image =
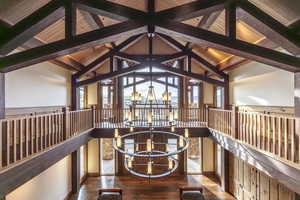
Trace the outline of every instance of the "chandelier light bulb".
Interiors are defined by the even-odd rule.
[[[139,152],[139,144],[136,144],[136,146],[135,151],[138,152]]]
[[[132,122],[132,114],[130,110],[128,113],[128,122]]]
[[[128,160],[128,168],[131,169],[132,167],[132,159],[130,157]]]
[[[147,152],[151,152],[152,150],[152,143],[151,139],[147,139],[146,145],[147,151]]]
[[[116,129],[114,131],[114,136],[116,139],[119,135],[119,131],[120,130]]]
[[[149,161],[147,167],[147,174],[150,175],[152,174],[152,163],[153,162]]]
[[[171,126],[171,132],[175,132],[175,126]]]
[[[174,120],[173,116],[173,112],[171,110],[169,113],[169,122],[172,122]]]
[[[169,146],[170,145],[166,144],[165,149],[166,152],[169,152]]]
[[[189,129],[186,128],[184,131],[184,134],[187,139],[189,136]]]
[[[117,146],[119,149],[122,145],[121,142],[122,144],[121,137],[119,135],[117,138],[116,144],[117,142]]]
[[[178,120],[178,112],[176,111],[174,111],[174,120]]]
[[[169,158],[168,159],[168,168],[170,171],[173,167],[173,160]]]
[[[152,121],[152,112],[148,112],[148,123],[150,123],[151,125]]]
[[[179,139],[179,146],[182,147],[184,146],[184,141],[183,136],[180,136]]]
[[[130,132],[133,132],[134,131],[134,127],[132,125],[130,128]]]

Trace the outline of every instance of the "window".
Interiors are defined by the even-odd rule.
[[[221,108],[223,104],[222,99],[222,88],[221,87],[217,87],[215,93],[216,91],[216,96],[215,94],[216,98],[216,102],[214,103],[216,103],[216,107]]]
[[[79,90],[79,109],[84,109],[86,106],[86,102],[87,104],[86,99],[86,87],[80,87]]]

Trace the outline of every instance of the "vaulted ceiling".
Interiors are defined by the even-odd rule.
[[[299,27],[300,13],[300,1],[288,0],[250,0],[251,3],[282,24],[287,27]],[[209,46],[187,42],[180,38],[174,38],[174,39],[208,61],[212,65],[216,66],[218,70],[229,70],[248,62],[247,59],[228,53],[221,51]],[[83,50],[56,58],[52,62],[75,71],[79,71],[92,62],[97,58],[124,41],[126,37],[108,43]],[[238,11],[236,14],[236,38],[239,40],[280,51],[282,51],[281,45],[277,44],[269,37],[264,36],[265,30],[257,29],[257,23],[252,23],[251,19],[243,12]],[[50,0],[5,0],[1,2],[0,13],[0,20],[12,26],[16,24],[43,6],[50,2]],[[28,41],[17,49],[21,51],[46,44],[65,39],[65,18],[64,16],[49,26],[47,28],[36,34],[35,38]],[[77,19],[76,34],[81,34],[104,27],[120,23],[120,21],[104,16],[97,15],[89,13],[83,10],[77,9]],[[182,22],[195,27],[197,27],[220,34],[225,35],[225,10],[220,10],[203,16],[199,16]],[[111,2],[119,4],[146,12],[148,11],[148,0],[108,0]],[[155,0],[155,7],[156,11],[161,11],[191,2],[194,0]],[[164,40],[158,39],[163,44]]]

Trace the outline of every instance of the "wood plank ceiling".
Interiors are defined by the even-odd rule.
[[[250,2],[254,4],[280,22],[287,26],[300,19],[300,1],[288,0],[250,0]],[[0,19],[12,25],[16,23],[36,10],[49,2],[50,0],[7,0],[1,3],[0,12]],[[245,60],[236,56],[225,53],[221,51],[206,47],[192,44],[193,50],[196,53],[207,59],[212,64],[217,66],[222,70],[228,66],[235,61],[241,61]],[[244,41],[263,46],[271,43],[267,38],[252,27],[241,20],[237,18],[237,38]],[[64,28],[65,24],[63,18],[58,21],[43,31],[36,35],[36,38],[45,43],[49,43],[63,39],[65,34]],[[98,56],[105,53],[112,44],[107,44],[71,54],[70,57],[84,66],[92,62]],[[84,11],[77,10],[77,34],[84,33],[96,29],[95,25],[88,21],[87,17],[88,13],[84,13]],[[216,18],[211,25],[201,27],[220,34],[225,34],[225,10],[220,13],[216,13]],[[192,0],[156,0],[156,11],[160,11],[194,1]],[[109,1],[144,11],[147,11],[147,0],[109,0]],[[104,26],[115,24],[120,22],[103,16],[95,16],[100,19]],[[197,27],[202,20],[203,22],[205,17],[201,16],[184,22],[185,23]],[[178,41],[185,45],[186,45],[186,42]],[[272,47],[278,47],[273,45]]]

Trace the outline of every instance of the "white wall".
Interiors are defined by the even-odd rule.
[[[230,74],[230,99],[232,104],[241,105],[249,105],[272,106],[294,106],[294,77],[292,73],[274,68],[273,67],[255,62],[251,62],[234,70]]]
[[[49,62],[45,62],[22,69],[7,73],[6,73],[5,77],[6,79],[5,83],[6,95],[6,108],[27,107],[54,106],[65,106],[70,104],[70,81],[71,73],[68,71]]]
[[[90,105],[94,105],[98,104],[97,99],[97,83],[92,84],[88,85],[88,106]]]
[[[71,158],[72,157],[68,156],[63,159],[39,175],[23,185],[18,188],[8,195],[6,196],[6,200],[64,200],[67,195],[71,192]]]

